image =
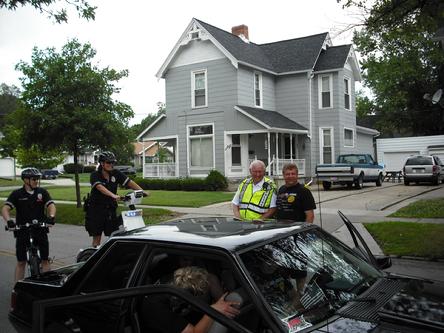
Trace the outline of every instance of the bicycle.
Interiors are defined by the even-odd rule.
[[[143,190],[133,190],[120,197],[121,201],[123,202],[124,206],[129,208],[129,210],[122,211],[118,219],[120,219],[121,223],[118,230],[113,232],[127,231],[139,228],[145,226],[143,219],[143,214],[142,209],[136,209],[135,205],[141,204],[142,199],[145,195]],[[76,258],[76,263],[88,260],[97,250],[99,248],[93,247],[89,247],[84,249],[80,249],[78,254]]]
[[[40,250],[37,244],[35,244],[34,239],[37,231],[43,228],[47,228],[46,222],[42,222],[35,219],[30,222],[32,223],[27,223],[23,225],[17,225],[13,228],[9,228],[5,226],[5,231],[10,231],[29,230],[29,243],[26,248],[28,269],[29,269],[30,276],[41,276],[41,263]]]

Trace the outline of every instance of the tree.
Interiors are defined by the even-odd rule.
[[[128,120],[134,115],[130,106],[114,100],[112,96],[121,90],[114,84],[129,73],[125,70],[117,71],[108,67],[101,69],[91,62],[97,53],[88,43],[81,45],[75,38],[63,46],[59,54],[53,47],[42,50],[34,48],[32,54],[32,63],[19,62],[16,67],[24,74],[20,79],[24,90],[21,99],[23,107],[17,117],[17,127],[21,129],[21,142],[26,149],[35,146],[42,150],[54,149],[67,152],[74,156],[74,163],[78,165],[78,157],[81,152],[87,149],[109,149],[113,146],[125,145],[128,141]],[[80,208],[80,189],[77,171],[75,175],[77,204]]]
[[[406,133],[414,135],[427,135],[442,134],[444,130],[444,109],[438,104],[434,105],[423,98],[426,93],[434,92],[439,88],[444,88],[444,54],[439,44],[433,41],[434,34],[443,23],[444,15],[444,2],[440,0],[404,0],[400,1],[384,0],[378,0],[372,1],[372,7],[368,7],[370,2],[362,1],[346,0],[344,7],[356,6],[363,9],[367,14],[361,30],[355,31],[353,41],[357,47],[357,51],[363,56],[362,65],[364,72],[364,85],[371,89],[375,97],[372,101],[374,108],[381,119],[379,131]]]
[[[161,102],[158,102],[157,105],[158,109],[157,113],[153,114],[148,114],[148,116],[143,119],[140,124],[136,124],[131,127],[131,140],[135,140],[137,136],[156,120],[159,116],[166,113],[165,103]]]
[[[0,86],[0,131],[5,124],[5,120],[6,116],[16,110],[18,106],[18,101],[20,93],[19,89],[15,85],[9,86],[3,82]]]
[[[42,13],[47,13],[49,17],[54,19],[58,23],[66,23],[68,20],[67,8],[63,8],[58,10],[51,9],[51,5],[54,5],[60,2],[59,0],[0,0],[0,9],[5,8],[9,10],[16,10],[19,5],[22,6],[29,5],[40,11]],[[87,20],[95,20],[95,11],[97,7],[90,6],[88,2],[84,0],[65,0],[64,2],[68,5],[75,8],[79,15]]]

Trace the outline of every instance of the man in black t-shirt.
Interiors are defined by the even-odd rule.
[[[9,195],[2,208],[2,216],[7,224],[8,228],[13,229],[16,225],[21,226],[36,220],[40,222],[45,222],[49,225],[53,225],[56,212],[56,207],[48,192],[44,189],[38,186],[41,175],[39,170],[31,167],[23,170],[21,176],[24,183],[23,187],[14,191]],[[21,229],[14,232],[16,239],[16,251],[17,263],[15,271],[15,280],[24,279],[27,257],[26,249],[30,242],[30,238],[29,229]],[[49,244],[46,227],[36,230],[33,234],[34,243],[39,247],[42,264],[42,272],[50,270],[50,264],[48,259],[49,253]],[[15,223],[11,218],[10,213],[14,208],[16,211],[16,218]],[[45,209],[47,214],[45,216]]]
[[[99,156],[99,165],[97,170],[91,173],[90,182],[92,187],[88,209],[85,218],[85,227],[91,237],[93,237],[92,246],[95,247],[100,246],[102,233],[106,236],[110,236],[112,232],[118,229],[119,223],[116,216],[117,203],[120,199],[117,190],[119,185],[126,188],[130,188],[134,190],[142,190],[138,184],[130,179],[121,172],[113,168],[116,161],[115,155],[111,152],[102,152]],[[144,192],[144,196],[148,196],[148,193]]]
[[[283,166],[283,176],[285,181],[285,185],[281,186],[278,191],[276,205],[277,203],[277,213],[276,215],[277,219],[313,223],[314,219],[314,209],[316,209],[316,205],[310,190],[304,186],[298,183],[298,169],[295,163],[290,163]]]

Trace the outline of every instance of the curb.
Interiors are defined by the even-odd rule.
[[[405,256],[393,255],[389,255],[390,258],[397,259],[412,260],[419,261],[436,262],[440,263],[444,263],[444,258],[435,258],[423,257]]]

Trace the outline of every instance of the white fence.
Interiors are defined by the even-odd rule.
[[[282,173],[282,168],[284,164],[291,163],[295,163],[298,169],[298,175],[302,177],[306,175],[306,170],[305,159],[282,159],[273,157],[273,158],[272,162],[268,165],[266,170],[269,175],[272,176],[280,176]]]
[[[143,178],[170,178],[177,177],[176,172],[176,164],[174,163],[147,163],[144,166]]]

